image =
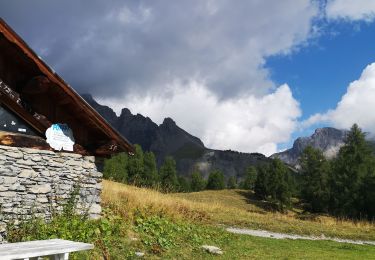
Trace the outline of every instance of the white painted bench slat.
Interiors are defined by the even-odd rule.
[[[0,260],[17,259],[26,259],[34,257],[56,255],[56,259],[64,259],[67,257],[68,253],[85,250],[89,250],[95,247],[91,244],[84,243],[58,239],[52,239],[50,240],[44,240],[24,242],[4,244],[0,244]]]

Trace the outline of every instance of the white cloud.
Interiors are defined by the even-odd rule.
[[[206,86],[216,95],[223,99],[249,94],[263,95],[276,86],[269,76],[269,71],[264,65],[268,56],[291,52],[306,41],[311,35],[313,19],[318,15],[318,6],[314,0],[270,0],[266,1],[250,0],[234,1],[228,0],[188,0],[182,1],[112,0],[110,5],[106,1],[90,0],[90,9],[82,1],[50,1],[36,0],[32,1],[0,3],[0,13],[25,39],[37,51],[44,49],[49,50],[43,58],[75,88],[80,92],[102,97],[114,97],[136,91],[140,93],[153,91],[157,94],[164,91],[164,87],[175,80],[186,81],[204,81]]]
[[[356,21],[354,20],[360,20],[371,21],[375,19],[375,0],[332,0],[327,3],[326,12],[328,18],[333,19],[344,19]]]
[[[269,70],[265,65],[268,56],[283,54],[289,54],[305,44],[310,38],[316,36],[317,27],[312,24],[319,15],[318,0],[270,0],[266,1],[252,0],[235,1],[225,0],[150,1],[114,0],[109,5],[106,1],[90,0],[90,7],[76,0],[74,5],[65,1],[24,1],[22,5],[14,2],[0,4],[0,14],[7,19],[35,50],[47,49],[44,59],[53,67],[80,93],[89,93],[102,100],[114,100],[108,106],[127,107],[135,113],[141,113],[160,123],[164,117],[170,116],[183,128],[202,139],[208,147],[252,152],[256,151],[270,154],[277,151],[277,143],[286,142],[294,130],[300,110],[287,84],[279,87],[270,79]]]
[[[350,128],[355,123],[368,132],[375,134],[375,80],[375,63],[372,63],[364,69],[359,79],[352,82],[349,86],[345,95],[343,96],[335,109],[330,110],[323,114],[315,114],[303,123],[304,127],[321,122],[327,122],[338,128]]]
[[[196,82],[192,82],[184,86],[178,83],[168,87],[173,91],[168,99],[164,96],[128,96],[121,102],[114,100],[102,99],[101,102],[112,105],[117,103],[117,113],[125,105],[132,110],[148,116],[157,123],[161,123],[164,117],[172,117],[178,125],[190,133],[201,138],[207,147],[219,149],[230,149],[245,152],[259,152],[269,155],[277,152],[277,143],[288,141],[297,124],[297,119],[301,114],[299,104],[293,97],[289,86],[285,84],[276,89],[273,93],[260,97],[249,95],[236,99],[220,100],[202,84]]]

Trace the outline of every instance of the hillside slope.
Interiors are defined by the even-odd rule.
[[[335,237],[370,240],[375,240],[375,227],[374,223],[363,221],[353,222],[349,220],[340,220],[328,216],[310,215],[296,207],[292,209],[286,214],[279,213],[271,210],[268,203],[257,198],[252,191],[242,190],[237,189],[233,190],[206,191],[187,193],[180,193],[164,194],[151,189],[137,187],[104,180],[102,199],[105,206],[113,207],[122,211],[126,214],[129,214],[129,209],[135,209],[140,208],[149,210],[151,214],[157,214],[161,212],[170,217],[176,219],[195,220],[201,223],[217,225],[218,223],[228,226],[241,226],[249,228],[260,229],[285,233],[291,233],[305,235],[315,235],[319,236],[323,234],[326,236]]]

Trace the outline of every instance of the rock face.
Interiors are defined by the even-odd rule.
[[[315,130],[314,134],[309,137],[301,137],[296,139],[294,143],[292,148],[282,152],[274,154],[270,157],[274,158],[278,158],[290,165],[294,166],[298,168],[298,161],[300,156],[305,148],[310,145],[311,146],[322,151],[327,158],[331,158],[335,156],[339,150],[342,145],[344,144],[344,140],[348,131],[346,130],[341,130],[329,127],[319,128]]]
[[[223,151],[206,148],[201,140],[182,129],[170,118],[165,118],[161,125],[155,124],[151,119],[140,114],[134,115],[126,108],[123,109],[119,117],[117,117],[111,108],[99,104],[89,95],[82,95],[86,101],[102,115],[106,120],[132,143],[136,144],[140,144],[145,151],[151,151],[155,153],[159,166],[167,155],[173,156],[177,164],[177,169],[180,174],[189,175],[194,169],[198,169],[206,175],[213,169],[218,169],[223,171],[226,176],[236,176],[241,178],[244,172],[246,167],[264,162],[269,160],[265,156],[257,153],[253,154],[249,153],[241,153],[233,151]]]

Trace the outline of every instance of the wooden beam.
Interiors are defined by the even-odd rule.
[[[33,95],[41,94],[47,92],[51,85],[52,84],[48,78],[44,76],[37,76],[33,78],[22,88],[22,94]]]
[[[42,150],[52,150],[52,149],[49,145],[43,138],[39,137],[26,135],[22,134],[6,132],[0,131],[0,145],[19,147],[24,147]]]
[[[53,151],[53,150],[50,146],[46,141],[46,140],[40,137],[33,136],[16,133],[15,133],[0,131],[0,145],[10,146],[17,147],[23,147],[41,150],[48,150]],[[73,153],[81,154],[82,155],[90,155],[90,153],[84,149],[81,145],[77,144],[74,144],[74,149]]]
[[[21,100],[20,95],[9,87],[0,79],[0,103],[2,103],[28,123],[41,134],[44,134],[47,128],[51,127],[51,122],[44,116],[33,111],[31,107]]]
[[[119,151],[119,146],[116,141],[113,140],[105,144],[98,147],[94,152],[95,155],[104,156],[106,156],[115,153]]]

